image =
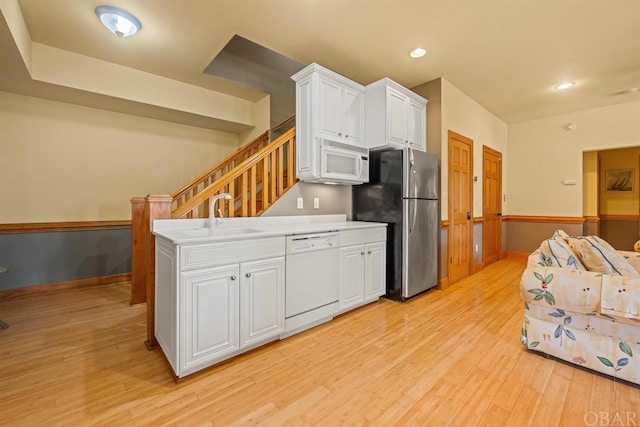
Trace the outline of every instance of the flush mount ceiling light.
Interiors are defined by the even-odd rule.
[[[419,58],[425,55],[427,52],[425,49],[421,48],[417,48],[410,52],[410,57],[415,58]]]
[[[574,86],[575,84],[575,82],[567,82],[565,83],[560,84],[554,87],[556,88],[554,89],[561,90],[567,89]]]
[[[126,37],[134,35],[141,27],[140,21],[133,15],[123,10],[109,6],[100,6],[95,9],[96,16],[97,15],[105,27],[119,37]]]

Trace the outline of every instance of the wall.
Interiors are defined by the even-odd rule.
[[[508,161],[507,147],[507,125],[481,105],[443,78],[412,88],[412,90],[428,99],[427,128],[428,137],[427,146],[428,151],[440,156],[441,197],[441,220],[448,220],[448,163],[446,155],[448,151],[448,131],[452,130],[474,140],[473,163],[474,167],[473,174],[478,177],[478,181],[474,182],[473,193],[473,217],[477,218],[483,216],[482,199],[483,195],[482,180],[482,150],[483,144],[502,153],[503,165]],[[447,277],[447,231],[445,228],[440,235],[440,278]],[[482,259],[482,222],[474,225],[474,264],[480,263]],[[503,190],[508,176],[503,171]],[[476,244],[479,250],[475,250]]]
[[[600,166],[599,171],[599,180],[600,184],[598,192],[599,198],[600,236],[616,248],[622,250],[633,250],[633,245],[640,237],[638,228],[639,224],[640,204],[639,174],[640,158],[640,147],[599,151],[598,158]],[[606,171],[617,169],[631,169],[633,173],[633,192],[615,192],[607,191]]]
[[[238,148],[239,143],[237,135],[36,98],[0,92],[0,217],[0,223],[15,223],[112,220],[130,219],[130,197],[151,194],[169,194]]]
[[[640,203],[638,187],[639,178],[640,150],[640,146],[631,148],[612,150],[606,150],[598,152],[600,168],[599,205],[599,214],[610,215],[637,215],[640,211]],[[634,172],[633,192],[609,192],[606,188],[606,170],[630,169]]]
[[[0,290],[19,288],[44,284],[64,282],[98,277],[127,274],[131,272],[131,227],[116,227],[105,229],[98,229],[0,234],[0,265],[8,268],[8,272],[0,277]]]
[[[349,220],[352,214],[351,185],[333,185],[314,183],[309,183],[299,182],[272,205],[262,216],[316,215],[341,214],[346,214]],[[303,198],[303,209],[297,209],[297,198]],[[314,209],[313,206],[314,197],[319,199],[319,209]]]
[[[506,192],[507,198],[506,215],[536,216],[542,219],[549,218],[552,228],[564,228],[565,222],[553,222],[555,217],[574,218],[576,222],[571,225],[572,229],[577,223],[581,229],[585,206],[583,200],[584,195],[583,152],[640,145],[640,102],[629,102],[621,104],[580,111],[509,125],[509,160],[506,164],[507,183]],[[509,220],[507,231],[507,249],[528,252],[534,250],[547,235],[549,227],[541,227],[537,233],[521,234],[529,224],[520,222],[512,224]],[[576,128],[572,131],[566,131],[563,126],[572,122]],[[563,185],[564,180],[575,180],[577,185]]]
[[[19,223],[130,220],[130,197],[151,194],[169,194],[238,148],[240,138],[234,134],[8,93],[0,91],[0,224]],[[131,271],[131,227],[110,227],[100,229],[6,234],[0,233],[0,264],[10,271],[0,278],[0,290],[126,273]]]

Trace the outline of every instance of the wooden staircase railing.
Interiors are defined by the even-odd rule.
[[[249,143],[239,149],[210,169],[194,179],[182,188],[171,195],[173,199],[175,207],[179,207],[202,190],[224,175],[268,144],[270,131],[266,131]],[[186,217],[190,218],[193,216],[189,215]]]
[[[295,128],[292,128],[232,170],[198,193],[194,195],[171,212],[171,219],[184,218],[204,218],[209,216],[210,203],[214,196],[221,193],[229,193],[232,197],[231,201],[218,200],[219,208],[225,217],[243,217],[260,215],[265,210],[287,190],[295,183],[294,170],[295,146]]]
[[[172,195],[153,195],[132,198],[132,270],[131,305],[147,301],[147,347],[151,349],[157,346],[154,327],[155,273],[155,239],[152,233],[153,221],[157,219],[200,218],[208,217],[210,204],[214,196],[221,193],[228,193],[233,197],[231,201],[219,200],[219,208],[225,217],[237,217],[258,216],[263,212],[296,183],[295,174],[295,145],[296,131],[294,127],[285,132],[274,141],[265,145],[260,138],[249,144],[263,145],[260,149],[244,147]]]

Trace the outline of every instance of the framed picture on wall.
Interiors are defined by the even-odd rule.
[[[634,169],[613,169],[605,171],[605,177],[606,193],[632,193],[634,190]]]

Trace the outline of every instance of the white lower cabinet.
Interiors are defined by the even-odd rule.
[[[246,348],[272,338],[277,338],[284,330],[285,309],[284,304],[285,298],[284,293],[285,285],[284,281],[285,267],[285,257],[270,259],[240,264],[240,275],[241,279],[240,298],[241,315],[240,344],[241,348]]]
[[[233,353],[239,349],[238,318],[239,287],[237,278],[239,269],[237,263],[214,268],[193,271],[181,274],[181,281],[184,292],[184,303],[181,312],[184,317],[182,330],[183,342],[184,368],[188,368],[194,365],[217,359]]]
[[[360,305],[364,302],[364,245],[344,247],[340,249],[340,264],[339,309],[341,311]]]
[[[155,317],[155,336],[176,377],[181,378],[266,343],[279,339],[285,332],[285,262],[286,242],[283,236],[234,241],[175,244],[170,240],[156,236]],[[375,300],[386,292],[386,226],[340,231],[339,311],[344,312]]]
[[[276,339],[284,329],[284,257],[275,258],[188,272],[181,274],[185,292],[184,347],[185,367],[225,357],[238,351],[264,342],[271,338]]]
[[[364,269],[365,273],[364,292],[365,302],[371,301],[377,299],[386,293],[386,242],[378,242],[365,245],[365,264]]]
[[[386,293],[386,227],[372,229],[347,231],[340,233],[343,245],[340,251],[340,280],[339,311],[343,312],[375,300]],[[344,241],[357,244],[346,246]]]
[[[183,377],[255,347],[277,339],[284,330],[284,319],[285,241],[283,237],[236,242],[184,245],[173,245],[165,240],[156,238],[156,289],[155,334],[159,344],[177,377]]]

